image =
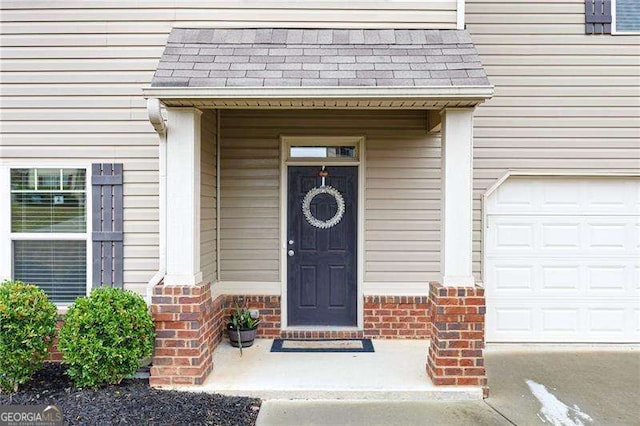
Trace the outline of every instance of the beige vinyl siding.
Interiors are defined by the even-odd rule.
[[[148,46],[157,44],[159,35],[166,34],[172,26],[241,27],[256,28],[260,27],[335,28],[423,28],[456,29],[456,0],[426,0],[418,2],[409,0],[224,0],[209,1],[199,0],[151,0],[142,2],[90,0],[4,0],[2,4],[5,35],[1,40],[4,46],[23,45],[44,46],[36,31],[26,23],[39,23],[42,33],[49,33],[48,46]],[[86,34],[81,38],[73,37],[78,33]]]
[[[584,0],[570,0],[535,2],[520,0],[499,1],[491,0],[467,0],[466,13],[467,25],[490,80],[495,86],[495,97],[478,108],[475,115],[474,150],[476,217],[479,216],[481,194],[509,169],[560,170],[575,172],[609,171],[640,173],[640,36],[584,35]],[[480,248],[480,222],[476,221],[476,249]]]
[[[455,28],[455,0],[414,2],[410,1],[345,1],[339,0],[307,1],[195,1],[151,0],[146,2],[87,0],[5,0],[0,6],[0,121],[0,160],[39,163],[44,160],[59,159],[61,163],[69,159],[85,162],[120,162],[124,163],[125,243],[125,287],[141,292],[158,268],[158,138],[148,121],[141,89],[149,83],[164,47],[168,33],[173,26],[286,27]],[[216,266],[203,258],[203,266],[209,276]],[[275,278],[272,272],[266,275],[252,274],[254,278],[268,280]],[[252,242],[244,241],[231,246],[241,249]],[[274,259],[266,259],[269,270],[273,271]],[[243,256],[237,252],[230,251],[230,256]]]
[[[220,240],[221,250],[220,281],[244,281],[273,282],[279,280],[279,205],[280,145],[278,128],[273,128],[268,112],[236,111],[221,111],[220,141],[221,145],[221,206]]]
[[[366,136],[365,249],[365,281],[390,283],[419,282],[437,278],[439,265],[440,138],[426,135],[425,111],[322,111],[280,110],[276,111],[223,111],[221,117],[221,281],[279,281],[279,199],[280,135],[317,136],[320,144],[323,135],[362,135]]]
[[[217,217],[216,213],[217,205],[217,131],[216,112],[212,110],[204,110],[201,119],[201,200],[200,211],[201,215],[200,224],[200,265],[204,282],[215,282],[217,278]]]
[[[147,119],[141,88],[149,83],[172,25],[225,26],[443,28],[455,28],[455,1],[251,1],[153,0],[146,2],[81,0],[4,0],[1,6],[0,160],[40,163],[44,161],[117,162],[124,163],[125,245],[125,285],[140,292],[158,268],[158,184],[157,137]],[[640,36],[584,36],[584,0],[531,2],[523,0],[467,0],[467,23],[492,83],[496,85],[496,97],[476,110],[475,129],[474,272],[480,273],[480,195],[509,169],[559,169],[577,171],[640,171]],[[222,201],[222,217],[228,228],[221,230],[222,280],[278,281],[278,197],[279,165],[278,131],[310,134],[314,132],[342,134],[348,130],[368,135],[367,173],[372,195],[367,198],[365,282],[411,282],[437,278],[439,259],[437,182],[439,177],[438,139],[424,135],[422,112],[294,112],[286,119],[283,112],[224,112],[229,139],[223,141],[222,180],[226,182],[228,199]],[[202,259],[203,270],[215,271],[215,256]],[[424,168],[401,165],[418,163],[424,157]],[[395,209],[387,198],[404,207]],[[203,195],[215,189],[203,186]]]

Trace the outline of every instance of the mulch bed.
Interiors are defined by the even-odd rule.
[[[154,389],[149,387],[148,380],[138,379],[125,380],[119,385],[108,386],[95,390],[74,388],[70,380],[64,373],[64,367],[56,363],[46,363],[44,369],[35,374],[32,380],[21,386],[19,392],[9,395],[0,393],[0,405],[58,405],[63,413],[64,424],[83,425],[254,425],[259,411],[261,400],[242,397],[230,397],[216,394],[194,393]]]

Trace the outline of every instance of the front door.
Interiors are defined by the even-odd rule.
[[[358,168],[353,166],[334,166],[326,167],[325,187],[322,186],[322,166],[293,166],[288,168],[288,223],[287,227],[288,291],[287,301],[288,315],[288,324],[292,326],[357,326],[357,210]]]

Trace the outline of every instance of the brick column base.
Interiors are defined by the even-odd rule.
[[[211,290],[209,282],[193,286],[156,286],[153,293],[151,309],[156,326],[156,335],[155,348],[150,375],[150,385],[155,386],[184,384],[193,385],[203,383],[213,366],[212,358],[213,350],[222,337],[222,297],[218,297],[214,302],[211,297]]]
[[[444,287],[439,283],[430,283],[429,297],[432,333],[427,360],[427,374],[435,385],[483,386],[485,397],[489,394],[483,356],[484,342],[485,303],[484,289],[480,287]]]

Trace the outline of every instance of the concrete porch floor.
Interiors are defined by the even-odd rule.
[[[478,387],[435,387],[426,375],[425,365],[429,340],[373,340],[375,353],[270,353],[272,339],[257,339],[252,347],[244,349],[242,358],[238,349],[232,347],[224,340],[214,351],[214,369],[203,385],[177,388],[184,391],[219,393],[229,395],[258,397],[263,399],[372,400],[423,401],[432,400],[462,401],[482,399],[482,389]]]

